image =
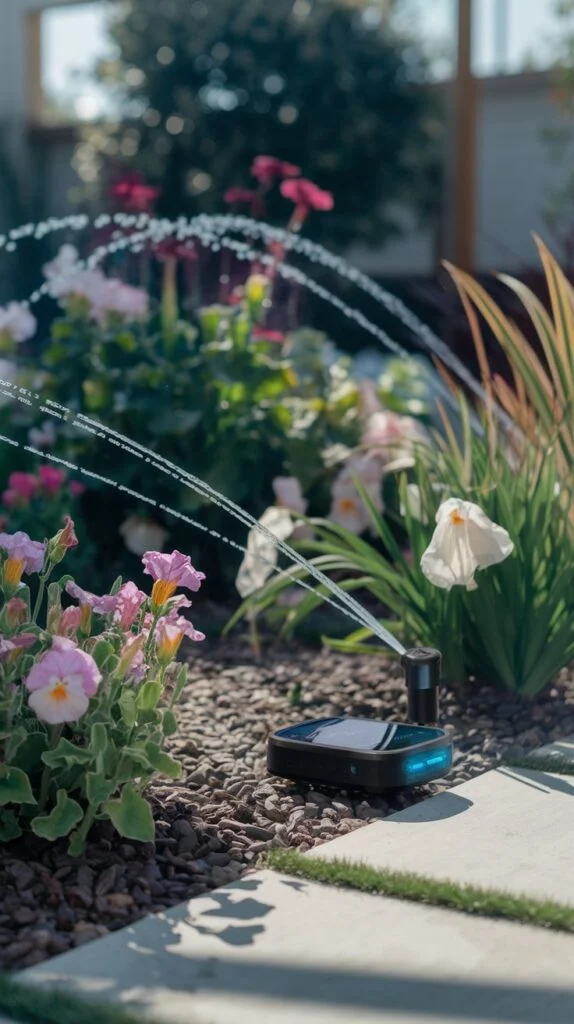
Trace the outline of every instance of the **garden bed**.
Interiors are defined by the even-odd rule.
[[[564,671],[551,689],[532,702],[484,688],[457,695],[447,689],[442,698],[442,717],[455,742],[455,764],[446,784],[407,789],[384,798],[341,792],[318,791],[266,776],[265,743],[271,730],[301,719],[349,713],[367,717],[404,716],[406,700],[401,669],[378,658],[349,657],[304,647],[268,647],[261,659],[256,659],[242,638],[218,642],[192,657],[189,683],[181,701],[179,734],[172,740],[172,752],[184,763],[184,777],[178,782],[157,783],[152,789],[158,836],[156,846],[121,841],[110,828],[100,827],[82,860],[71,860],[62,844],[49,845],[35,837],[17,841],[0,848],[0,967],[14,969],[24,968],[122,927],[147,914],[157,912],[240,877],[267,849],[285,847],[305,850],[414,803],[447,786],[459,784],[505,757],[520,758],[536,747],[574,732],[574,674]],[[292,707],[289,699],[295,684],[302,684],[301,705]]]

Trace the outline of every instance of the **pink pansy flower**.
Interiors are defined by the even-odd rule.
[[[147,600],[147,595],[136,586],[133,582],[129,581],[121,587],[116,596],[116,604],[113,621],[117,625],[124,631],[130,630],[138,615],[144,602]]]
[[[283,181],[280,188],[283,196],[294,202],[300,214],[305,217],[310,210],[327,211],[333,210],[334,200],[332,193],[326,191],[307,179],[301,178],[294,180]]]
[[[9,475],[8,481],[9,489],[24,498],[28,500],[34,496],[38,488],[38,480],[33,474],[22,472],[14,472]]]
[[[73,581],[69,581],[66,585],[66,592],[83,606],[87,605],[95,612],[99,614],[109,614],[115,611],[117,604],[117,595],[111,595],[97,596],[90,592],[86,591]]]
[[[161,607],[174,593],[177,587],[180,586],[195,592],[199,590],[206,575],[197,571],[192,565],[189,557],[176,550],[169,554],[152,551],[146,552],[143,557],[144,573],[151,576],[155,580],[152,592],[152,603],[157,607]]]
[[[15,302],[11,302],[5,307],[0,307],[0,335],[6,335],[14,341],[20,343],[30,339],[34,336],[37,326],[37,321],[25,305]]]
[[[119,201],[125,210],[137,212],[150,212],[160,193],[160,189],[146,183],[141,172],[133,171],[125,174],[115,183],[110,187],[109,192],[110,197]]]
[[[299,176],[301,172],[300,168],[292,164],[274,157],[265,155],[260,155],[255,158],[251,167],[251,174],[261,183],[265,185],[270,185],[277,179],[291,178]]]
[[[4,637],[0,637],[0,659],[22,649],[28,648],[34,644],[38,638],[34,633],[17,635],[9,638]]]
[[[70,492],[72,496],[76,498],[81,496],[85,493],[86,489],[85,485],[79,481],[71,481],[69,487]]]
[[[22,571],[28,573],[40,572],[44,564],[45,552],[45,543],[34,541],[23,531],[18,531],[14,534],[0,533],[0,549],[8,553],[8,561],[22,562]]]
[[[51,496],[55,496],[60,490],[67,478],[67,474],[64,470],[52,465],[41,465],[38,471],[38,475],[42,488]]]
[[[51,649],[36,663],[25,681],[26,686],[30,690],[29,705],[40,720],[52,725],[76,721],[88,710],[89,698],[95,695],[102,677],[95,660],[89,654],[74,647],[69,641],[61,641],[59,647]]]

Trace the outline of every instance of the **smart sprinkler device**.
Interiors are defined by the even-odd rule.
[[[439,705],[438,692],[441,670],[441,652],[431,648],[414,648],[406,651],[401,660],[405,669],[408,698],[408,722],[402,723],[347,717],[335,717],[310,721],[280,729],[272,735],[268,743],[267,766],[270,773],[286,778],[328,786],[362,789],[370,793],[379,793],[389,789],[427,783],[442,777],[451,769],[453,753],[451,740],[445,730],[439,727]]]

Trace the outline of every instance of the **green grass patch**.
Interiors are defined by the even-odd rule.
[[[141,1024],[141,1017],[136,1017],[127,1012],[108,1005],[95,1003],[57,991],[38,988],[31,984],[24,985],[5,975],[0,975],[0,1013],[19,1024],[136,1024]]]
[[[562,775],[574,775],[574,761],[569,758],[560,755],[554,756],[539,757],[535,755],[531,755],[521,759],[516,759],[506,760],[496,767],[520,768]]]
[[[294,851],[275,850],[270,852],[266,863],[273,869],[307,880],[384,896],[456,910],[460,912],[491,918],[499,918],[563,932],[574,933],[574,906],[563,905],[556,902],[535,899],[448,881],[440,881],[413,874],[375,868],[342,860],[325,861],[312,858]]]

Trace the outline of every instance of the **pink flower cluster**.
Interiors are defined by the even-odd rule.
[[[63,245],[54,261],[44,266],[43,271],[49,286],[49,293],[54,298],[67,300],[79,298],[87,302],[92,319],[103,325],[114,315],[129,321],[143,320],[148,314],[149,298],[146,290],[134,287],[114,278],[107,278],[100,269],[86,269],[81,266],[77,250],[72,245]]]
[[[66,471],[53,465],[41,465],[37,474],[18,471],[13,472],[8,479],[8,488],[2,493],[2,503],[7,509],[26,508],[34,498],[42,498],[52,500],[62,495],[69,476]],[[78,481],[71,481],[68,486],[68,492],[73,497],[78,497],[84,493],[85,487]]]
[[[179,586],[196,593],[205,577],[194,568],[189,557],[177,551],[167,554],[149,550],[143,557],[144,570],[154,581],[151,598],[130,581],[122,585],[115,594],[95,595],[69,579],[65,587],[66,593],[78,603],[61,610],[59,602],[48,608],[48,633],[53,637],[50,648],[40,653],[24,681],[29,694],[28,704],[40,720],[52,726],[75,722],[84,715],[103,682],[102,672],[93,657],[92,614],[104,617],[104,632],[98,627],[96,634],[107,639],[117,650],[116,677],[132,685],[148,678],[155,678],[174,660],[184,636],[196,642],[205,638],[181,612],[192,604],[186,596],[175,592]],[[0,665],[11,670],[25,649],[45,643],[45,634],[25,628],[31,612],[26,601],[14,596],[7,584],[4,571],[8,565],[16,566],[19,574],[48,571],[76,541],[73,521],[68,517],[64,527],[46,545],[33,541],[26,533],[0,534],[0,554],[4,555],[2,587],[7,600],[2,613],[2,621],[6,634],[0,634]]]

